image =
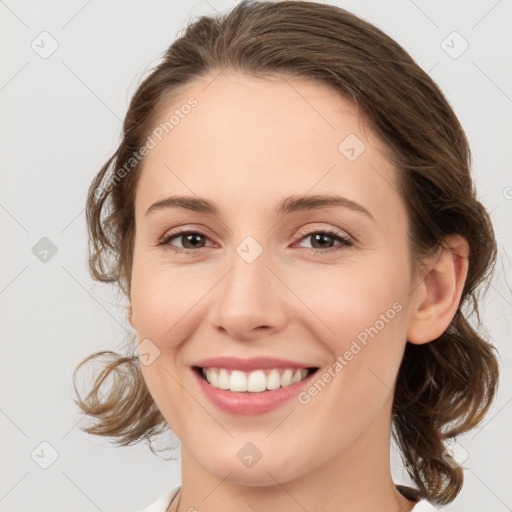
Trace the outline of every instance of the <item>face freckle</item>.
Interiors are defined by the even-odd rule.
[[[411,281],[406,233],[407,217],[404,203],[393,185],[396,173],[368,129],[362,130],[362,121],[353,104],[322,84],[299,80],[263,79],[234,74],[221,74],[204,90],[205,80],[192,83],[170,109],[194,96],[198,105],[146,156],[136,191],[136,231],[131,289],[132,323],[140,340],[148,338],[160,354],[153,364],[141,368],[155,402],[191,457],[218,477],[232,469],[234,478],[253,484],[268,482],[268,471],[286,479],[297,478],[340,455],[356,442],[378,450],[387,434],[393,386],[406,342]],[[261,415],[243,416],[220,410],[203,395],[192,365],[201,359],[219,356],[246,358],[264,356],[311,363],[316,368],[325,385],[305,404],[296,398]],[[264,463],[248,470],[233,461],[233,455],[249,436],[263,454]],[[338,197],[337,205],[306,203],[311,196]],[[276,210],[289,197],[305,197],[286,212]],[[290,411],[294,411],[270,437],[268,433]],[[180,231],[202,234],[199,239],[176,234]],[[175,233],[174,240],[158,245],[164,235]],[[347,238],[352,244],[340,244],[332,234]],[[149,212],[152,204],[175,198]],[[299,462],[295,447],[302,446]],[[161,120],[170,117],[167,111],[161,113]]]

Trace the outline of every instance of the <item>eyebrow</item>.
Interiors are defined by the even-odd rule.
[[[283,215],[294,212],[329,207],[343,207],[358,212],[362,213],[374,221],[376,220],[371,213],[363,206],[347,198],[336,195],[293,195],[285,198],[279,202],[275,209],[277,215]],[[151,205],[146,212],[145,216],[160,210],[171,208],[181,208],[197,212],[219,216],[220,213],[218,208],[212,201],[202,198],[190,196],[172,196],[156,202]]]

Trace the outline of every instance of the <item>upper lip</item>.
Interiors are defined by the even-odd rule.
[[[233,357],[220,357],[207,358],[196,362],[191,366],[195,366],[203,368],[213,367],[217,367],[236,370],[249,371],[258,369],[279,368],[309,368],[316,367],[308,363],[304,363],[300,362],[270,357],[256,357],[245,359]]]

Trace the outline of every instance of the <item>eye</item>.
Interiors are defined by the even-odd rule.
[[[186,231],[184,230],[173,233],[165,235],[160,241],[157,245],[167,245],[176,252],[195,252],[202,247],[201,242],[201,238],[206,239],[208,238],[203,233],[196,231]],[[182,246],[177,248],[171,244],[171,241],[175,239],[182,239]]]
[[[340,233],[336,232],[337,231],[327,229],[323,230],[314,230],[310,231],[299,240],[301,241],[310,238],[313,246],[313,252],[316,254],[323,254],[338,251],[353,245],[353,242],[348,238]],[[332,241],[337,241],[340,243],[336,246],[332,247]],[[326,244],[331,247],[325,247]]]
[[[158,243],[159,246],[167,246],[175,252],[180,253],[195,253],[200,252],[200,249],[205,247],[204,243],[209,238],[200,231],[186,230],[182,230],[174,233],[166,234]],[[311,238],[313,246],[312,252],[316,254],[323,254],[338,251],[353,245],[353,242],[345,236],[333,230],[325,229],[327,230],[311,230],[301,237],[299,241]],[[170,242],[176,239],[181,240],[181,247],[177,247]],[[330,245],[334,242],[339,242],[337,246],[325,247],[325,244]]]

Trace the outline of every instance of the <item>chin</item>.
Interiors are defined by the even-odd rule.
[[[237,450],[223,456],[219,455],[218,459],[211,459],[207,461],[199,461],[202,466],[221,480],[226,480],[235,484],[247,486],[274,486],[277,482],[282,483],[292,480],[301,476],[300,470],[297,466],[296,461],[292,456],[290,460],[285,460],[276,456],[275,451],[272,457],[267,459],[263,456],[251,466],[245,464],[239,460],[236,454]],[[231,453],[235,453],[234,461]]]
[[[278,483],[284,483],[295,478],[297,476],[290,474],[285,474],[277,467],[265,468],[267,467],[261,467],[258,469],[254,468],[232,468],[232,471],[226,479],[226,474],[220,474],[216,475],[221,479],[224,479],[232,483],[249,487],[259,487],[274,486]]]

